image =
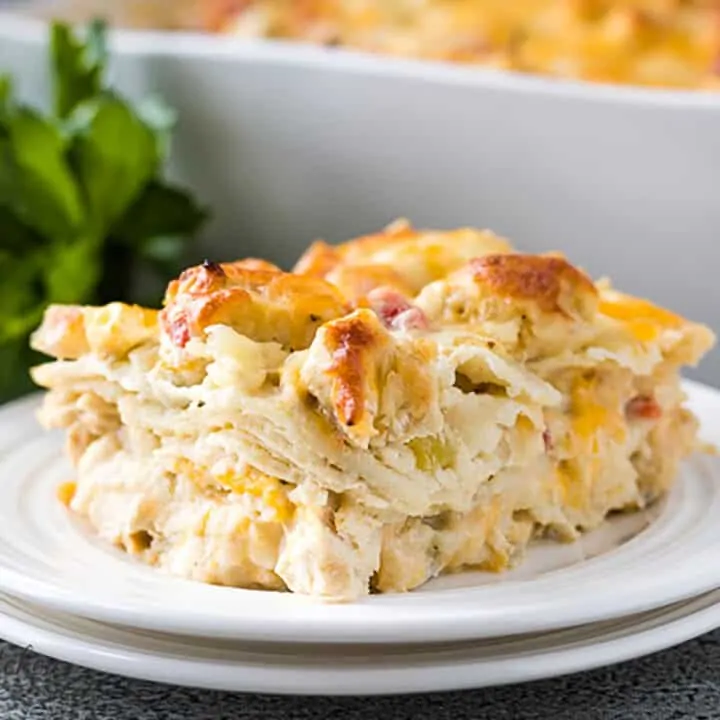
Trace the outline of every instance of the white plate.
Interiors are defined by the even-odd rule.
[[[373,643],[449,641],[551,630],[623,616],[656,608],[720,587],[720,536],[716,524],[720,513],[720,466],[716,458],[697,456],[684,465],[676,487],[666,501],[646,511],[611,519],[604,527],[575,544],[538,543],[518,570],[501,575],[472,572],[441,578],[412,593],[370,597],[354,604],[328,605],[303,596],[211,586],[170,577],[92,539],[69,515],[55,497],[55,485],[72,474],[61,453],[60,435],[43,433],[34,420],[35,398],[0,409],[0,590],[53,609],[127,626],[192,635],[276,642]],[[699,414],[708,440],[720,440],[720,392],[688,382],[691,406]]]
[[[638,616],[541,635],[533,635],[452,645],[363,647],[278,645],[251,646],[217,640],[178,637],[118,628],[62,614],[49,613],[12,599],[0,600],[0,637],[19,645],[32,647],[33,651],[90,668],[145,680],[220,690],[291,694],[356,695],[442,691],[483,687],[541,679],[586,670],[646,655],[686,641],[720,626],[720,590],[698,598]]]

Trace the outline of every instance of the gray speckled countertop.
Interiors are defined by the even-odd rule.
[[[523,685],[466,692],[380,698],[297,698],[230,694],[187,689],[134,681],[77,668],[0,642],[0,720],[252,720],[324,720],[337,717],[343,720],[443,720],[484,720],[612,720],[628,718],[632,720],[720,720],[720,630],[665,652],[624,664],[577,675]]]

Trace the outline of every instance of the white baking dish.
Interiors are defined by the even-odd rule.
[[[125,31],[116,33],[113,77],[123,91],[136,96],[157,89],[180,111],[181,122],[174,151],[173,173],[194,187],[216,209],[204,253],[223,258],[255,253],[288,264],[314,236],[337,240],[377,228],[397,216],[408,216],[418,225],[451,226],[466,224],[492,227],[528,250],[560,249],[595,275],[610,274],[619,286],[662,302],[718,329],[720,323],[720,94],[647,90],[566,82],[473,68],[371,57],[350,52],[268,42],[246,42],[209,36]],[[45,29],[36,21],[0,16],[0,70],[12,70],[30,99],[45,97]],[[714,352],[696,377],[720,384],[720,353]]]

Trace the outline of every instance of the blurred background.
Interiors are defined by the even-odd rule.
[[[82,19],[101,13],[123,30],[111,44],[108,84],[135,102],[159,92],[178,117],[166,170],[169,181],[187,191],[208,216],[174,234],[190,238],[172,260],[228,259],[257,254],[288,267],[313,238],[338,241],[376,229],[401,216],[428,227],[478,226],[491,228],[527,251],[561,250],[596,277],[609,275],[618,286],[720,329],[720,91],[720,7],[703,1],[559,0],[440,2],[335,3],[364,7],[364,25],[358,31],[352,13],[307,18],[308,3],[272,1],[250,3],[146,0],[31,4],[5,0],[17,12]],[[19,24],[5,15],[0,20],[0,72],[12,75],[17,101],[47,108],[52,93],[47,34],[32,23]],[[693,376],[720,386],[720,353],[715,350]],[[152,281],[146,269],[132,272],[131,285],[156,282],[164,269],[156,263]],[[443,7],[469,6],[458,18]]]

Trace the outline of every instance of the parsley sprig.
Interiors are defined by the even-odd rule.
[[[49,114],[15,101],[11,77],[0,75],[0,399],[7,399],[30,388],[25,371],[34,359],[26,341],[49,303],[100,303],[115,300],[136,300],[131,281],[138,274],[164,282],[180,268],[189,239],[196,235],[206,219],[207,213],[187,191],[168,182],[163,176],[177,115],[159,97],[150,97],[134,105],[105,84],[105,72],[108,60],[107,32],[103,22],[93,22],[81,36],[65,23],[53,23],[50,32],[52,110]],[[158,298],[141,297],[148,303]]]

